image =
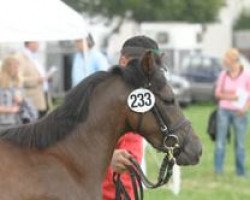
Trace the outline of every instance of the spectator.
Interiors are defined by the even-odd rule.
[[[20,124],[19,112],[20,108],[19,104],[21,103],[22,99],[22,82],[20,77],[19,68],[19,64],[18,60],[13,56],[15,55],[8,55],[3,61],[1,69],[0,78],[0,129],[3,129],[8,127],[14,125]]]
[[[129,158],[134,157],[140,164],[142,159],[143,154],[142,137],[132,132],[128,132],[123,136],[119,140],[114,151],[110,167],[108,169],[102,185],[103,195],[103,200],[115,200],[115,187],[113,181],[113,172],[121,173],[121,180],[124,184],[124,185],[130,196],[133,200],[133,190],[131,181],[128,171],[127,173],[126,165],[131,165]],[[140,58],[146,50],[151,49],[158,49],[156,42],[149,38],[144,36],[136,36],[127,40],[123,45],[121,51],[121,55],[119,61],[120,67],[126,67],[129,61]]]
[[[94,47],[94,41],[91,35],[89,35],[87,39],[81,39],[75,40],[75,46],[77,50],[77,52],[74,56],[73,62],[72,73],[71,72],[72,78],[71,76],[72,82],[72,86],[74,87],[75,86],[82,80],[86,77],[95,72],[101,70],[107,70],[109,66],[108,62],[105,56],[95,48]]]
[[[48,99],[49,99],[48,94],[48,77],[46,76],[46,72],[44,67],[39,61],[38,57],[39,43],[34,41],[28,41],[24,43],[25,47],[24,51],[19,54],[18,53],[18,58],[21,64],[21,69],[24,82],[24,88],[25,96],[27,96],[32,102],[39,113],[39,118],[40,118],[47,114],[49,102]]]
[[[239,60],[239,54],[238,50],[234,49],[229,49],[224,55],[223,62],[226,69],[222,71],[218,78],[215,94],[216,97],[219,101],[219,109],[217,113],[217,133],[215,147],[215,158],[214,162],[215,168],[215,173],[219,174],[223,173],[224,158],[225,152],[226,138],[229,127],[232,125],[235,133],[235,156],[236,174],[239,176],[243,176],[246,174],[245,167],[245,139],[247,128],[247,111],[249,107],[250,99],[250,72],[245,69],[241,64]]]

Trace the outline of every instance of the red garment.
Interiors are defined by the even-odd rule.
[[[139,163],[141,163],[143,154],[143,148],[142,137],[134,133],[130,132],[129,132],[122,136],[116,145],[116,149],[125,149],[131,153],[136,159]],[[102,185],[103,200],[114,200],[115,198],[115,187],[113,181],[113,172],[110,166],[109,166],[107,170],[107,172],[103,182]],[[123,183],[131,198],[134,199],[134,197],[132,185],[130,177],[128,172],[124,172],[121,176],[121,179]]]

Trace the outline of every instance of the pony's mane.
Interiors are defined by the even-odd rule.
[[[143,72],[138,59],[136,59],[129,62],[126,68],[122,68],[119,66],[115,66],[108,72],[97,72],[90,76],[86,78],[69,92],[66,96],[62,105],[57,108],[53,111],[47,116],[41,119],[34,123],[19,126],[0,131],[0,137],[1,139],[10,141],[24,147],[42,149],[50,146],[61,140],[73,132],[73,131],[79,123],[83,123],[87,118],[89,113],[89,103],[96,86],[109,78],[113,76],[120,76],[125,83],[131,88],[136,88],[143,87],[148,81]],[[161,81],[159,84],[163,84]]]
[[[16,127],[0,131],[0,138],[3,140],[7,140],[12,142],[18,145],[23,147],[43,149],[52,145],[61,140],[71,133],[80,122],[84,122],[87,118],[89,111],[89,104],[91,96],[96,86],[106,80],[110,77],[116,75],[121,76],[124,81],[131,87],[138,87],[142,86],[145,82],[145,78],[138,64],[138,61],[133,60],[130,64],[126,69],[123,69],[118,66],[114,66],[109,72],[98,72],[86,78],[68,93],[65,98],[63,104],[58,107],[47,116],[40,120],[34,123],[23,125]]]
[[[68,93],[65,98],[63,103],[53,111],[47,116],[37,122],[16,127],[1,131],[0,134],[1,139],[8,140],[13,142],[21,146],[33,148],[37,148],[42,149],[47,147],[62,139],[72,132],[78,123],[85,121],[88,115],[89,109],[89,103],[91,95],[93,91],[98,84],[102,82],[109,77],[110,73],[106,72],[98,72],[88,77],[81,82]]]

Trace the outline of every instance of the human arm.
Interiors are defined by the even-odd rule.
[[[243,100],[241,101],[245,101],[245,105],[239,110],[239,114],[242,115],[244,115],[250,108],[250,72],[248,71],[244,72],[246,73],[246,79],[244,80],[247,82],[243,84],[246,86],[243,91],[244,91],[244,92],[241,99]]]
[[[238,115],[243,115],[249,110],[250,106],[250,100],[248,100],[243,108],[237,111],[238,113]]]
[[[0,105],[0,113],[17,113],[19,111],[20,107],[18,105],[14,105],[8,106]]]
[[[85,74],[84,73],[84,62],[85,62],[83,57],[84,56],[79,53],[77,53],[74,55],[72,69],[71,74],[72,84],[73,88],[75,86],[83,80]]]
[[[116,149],[113,154],[111,162],[111,166],[114,172],[121,173],[127,170],[126,166],[129,165],[131,165],[130,158],[131,160],[132,156],[126,149]]]
[[[98,51],[95,51],[94,59],[95,71],[107,71],[110,67],[107,57],[105,55]]]
[[[19,106],[19,102],[17,101],[21,100],[21,97],[19,98],[20,95],[15,95],[18,94],[19,94],[19,89],[13,88],[11,89],[0,89],[0,113],[15,113],[19,111],[20,107]]]
[[[217,99],[222,100],[228,100],[233,101],[237,100],[237,96],[235,92],[228,92],[224,91],[220,91],[215,94],[215,95]]]
[[[134,133],[128,133],[122,137],[121,138],[118,143],[117,147],[114,152],[113,155],[111,162],[111,166],[114,172],[122,173],[127,170],[126,166],[129,165],[131,165],[130,158],[134,158],[140,163],[142,159],[143,154],[142,140],[141,136],[138,135]]]
[[[43,84],[44,81],[48,79],[45,77],[39,76],[35,76],[27,75],[23,77],[23,84],[25,88],[33,88]]]
[[[236,91],[229,91],[225,90],[225,86],[226,78],[227,75],[226,72],[221,72],[217,81],[215,91],[215,95],[216,99],[221,100],[226,100],[233,101],[237,100],[238,96],[237,98]]]
[[[110,200],[115,198],[115,189],[113,181],[113,173],[114,171],[120,173],[120,177],[123,183],[123,184],[127,191],[132,197],[133,193],[133,187],[132,185],[130,176],[127,170],[117,171],[112,167],[112,162],[106,173],[106,175],[103,181],[102,187],[103,195],[103,200]],[[130,132],[131,133],[127,133],[121,137],[116,146],[115,151],[115,152],[119,152],[119,151],[116,150],[123,150],[129,153],[129,155],[136,159],[138,161],[137,162],[141,163],[143,153],[142,137],[134,133]],[[117,155],[118,157],[118,153],[116,154],[114,153],[111,163],[115,158]],[[117,164],[120,163],[118,158]],[[123,165],[123,169],[125,169],[124,167]]]
[[[24,88],[34,88],[38,86],[43,84],[43,83],[46,79],[46,77],[41,76],[39,72],[38,72],[34,63],[26,55],[22,53],[18,53],[16,56],[16,57],[19,61],[20,65],[20,72],[22,77],[23,83]]]

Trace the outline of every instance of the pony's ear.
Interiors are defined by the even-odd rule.
[[[147,51],[143,56],[141,62],[141,66],[143,71],[146,75],[150,74],[155,70],[156,66],[154,54],[152,51]]]

